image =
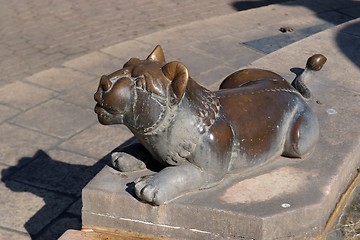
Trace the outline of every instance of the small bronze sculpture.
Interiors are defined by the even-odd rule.
[[[310,152],[318,140],[319,130],[317,118],[305,100],[311,96],[303,81],[309,73],[320,69],[327,59],[320,54],[309,58],[305,72],[294,81],[295,88],[280,76],[272,72],[258,69],[247,69],[235,72],[226,78],[222,83],[219,91],[212,92],[196,83],[189,75],[187,68],[181,63],[177,61],[166,63],[162,48],[158,45],[146,60],[130,59],[123,68],[107,76],[102,76],[98,89],[94,96],[97,103],[95,109],[100,123],[105,125],[114,124],[125,124],[157,161],[166,167],[154,175],[142,177],[135,181],[135,194],[141,199],[152,204],[159,205],[167,202],[187,192],[212,187],[221,181],[228,172],[245,170],[267,162],[281,155],[289,157],[301,157]],[[112,155],[114,167],[123,171],[133,171],[143,169],[146,165],[136,158],[124,157],[120,152]]]

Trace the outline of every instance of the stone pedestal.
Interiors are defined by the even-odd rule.
[[[185,195],[166,205],[160,206],[153,206],[141,202],[134,197],[133,180],[138,177],[152,172],[146,171],[131,173],[120,173],[107,166],[83,189],[83,225],[122,230],[178,239],[304,239],[319,235],[322,231],[339,198],[357,173],[357,168],[359,164],[359,134],[353,134],[347,126],[354,124],[356,120],[351,118],[351,113],[335,114],[336,108],[320,110],[322,106],[317,108],[321,125],[321,133],[320,140],[315,150],[308,158],[298,159],[280,158],[265,166],[249,172],[240,174],[229,174],[217,187]],[[342,96],[343,101],[347,96]]]
[[[133,182],[135,178],[152,172],[120,173],[106,166],[83,190],[83,225],[122,230],[178,239],[308,239],[320,235],[341,196],[358,173],[360,154],[360,124],[358,69],[353,63],[359,63],[359,59],[350,54],[356,51],[357,36],[345,34],[351,30],[346,26],[333,30],[329,30],[299,42],[255,62],[250,66],[270,69],[281,74],[288,72],[291,67],[303,67],[304,61],[312,54],[317,53],[319,48],[328,58],[328,62],[315,80],[307,83],[314,96],[314,109],[319,118],[320,128],[320,139],[311,155],[303,159],[280,158],[259,169],[239,174],[229,174],[217,187],[185,195],[166,205],[154,206],[141,202],[134,197]],[[350,43],[341,53],[334,39],[339,39]],[[294,76],[284,75],[290,79]],[[347,56],[353,57],[350,61]]]

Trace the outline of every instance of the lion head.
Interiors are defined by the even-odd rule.
[[[187,68],[182,63],[174,61],[175,62],[165,63],[165,59],[162,48],[158,45],[147,58],[146,60],[141,60],[136,58],[132,58],[119,70],[109,75],[105,75],[101,77],[98,88],[94,96],[96,102],[95,111],[97,113],[99,122],[104,125],[117,124],[124,124],[133,130],[144,132],[151,130],[162,121],[169,111],[179,104],[184,94],[189,77]]]

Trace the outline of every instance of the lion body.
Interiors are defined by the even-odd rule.
[[[232,170],[243,171],[271,160],[281,155],[299,158],[311,150],[318,138],[318,123],[315,115],[299,93],[286,81],[274,73],[266,74],[260,79],[241,81],[241,71],[226,78],[219,91],[212,92],[199,85],[188,76],[187,70],[181,63],[175,62],[165,64],[162,51],[156,50],[145,60],[130,59],[123,69],[101,79],[95,98],[98,103],[95,110],[102,124],[125,124],[134,134],[151,154],[153,158],[165,166],[163,170],[153,176],[140,179],[135,185],[137,197],[154,204],[161,204],[192,190],[210,187],[221,181],[226,173]]]

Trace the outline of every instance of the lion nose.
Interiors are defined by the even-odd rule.
[[[99,86],[97,92],[94,94],[94,98],[96,102],[100,104],[102,103],[103,93],[107,91],[111,88],[112,84],[113,83],[109,80],[108,76],[104,75],[103,75],[100,80]]]

